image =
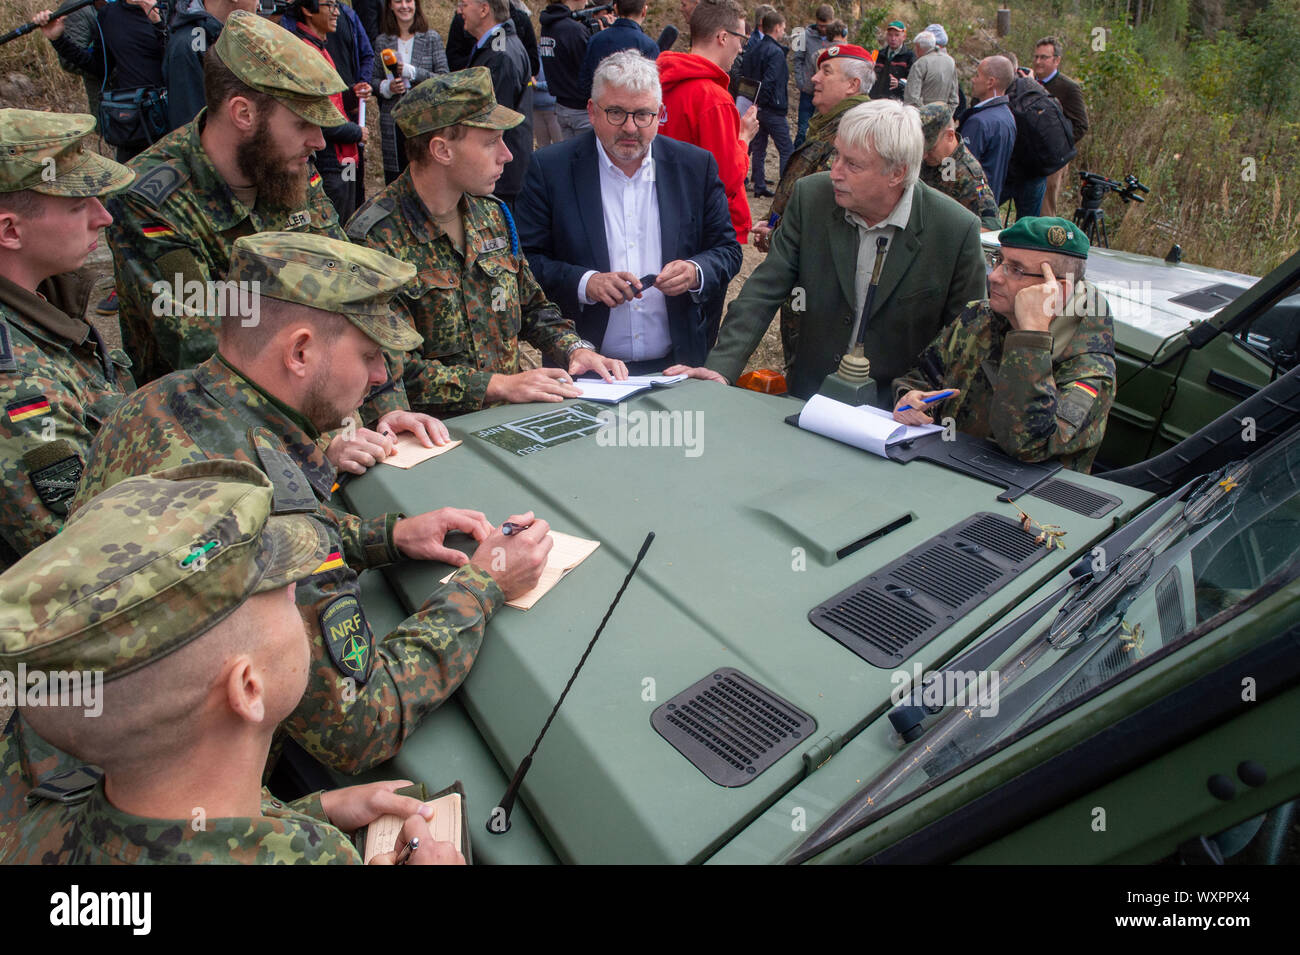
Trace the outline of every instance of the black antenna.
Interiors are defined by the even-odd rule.
[[[502,834],[510,830],[510,816],[519,789],[543,738],[600,635],[654,539],[654,531],[648,533],[630,569],[582,656],[529,752],[520,763],[505,793],[487,821],[486,828],[491,834]]]

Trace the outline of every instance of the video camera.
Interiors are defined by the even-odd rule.
[[[1149,189],[1133,175],[1126,176],[1123,184],[1115,180],[1087,171],[1080,171],[1081,191],[1085,207],[1092,203],[1099,205],[1103,197],[1109,192],[1116,192],[1125,203],[1132,201],[1141,203],[1145,201],[1137,192],[1149,193]]]
[[[613,2],[596,6],[590,6],[578,11],[571,11],[571,17],[581,23],[593,34],[598,32],[602,29],[603,25],[598,18],[600,14],[613,9]]]
[[[292,5],[292,0],[258,0],[257,13],[265,17],[269,17],[286,13]]]

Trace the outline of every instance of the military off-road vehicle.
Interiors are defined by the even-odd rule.
[[[1116,280],[1095,256],[1089,267],[1119,310],[1120,390],[1100,462],[1113,470],[1087,475],[1010,461],[984,442],[919,440],[879,457],[787,424],[800,402],[694,380],[644,392],[612,408],[582,401],[494,408],[448,422],[463,446],[409,470],[379,466],[341,492],[360,515],[452,504],[479,508],[495,520],[531,508],[557,529],[601,544],[530,610],[501,609],[465,684],[375,776],[417,778],[435,789],[464,782],[478,862],[1150,862],[1168,859],[1277,861],[1286,852],[1300,772],[1300,373],[1296,369],[1300,256],[1254,285],[1181,265],[1157,279],[1128,257],[1112,255]],[[370,627],[380,635],[421,604],[448,568],[409,563],[363,577]],[[540,743],[505,832],[497,808],[651,530],[657,535]],[[1126,287],[1150,314],[1125,311],[1117,281],[1153,282]]]

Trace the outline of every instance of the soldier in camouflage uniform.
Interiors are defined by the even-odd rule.
[[[0,864],[360,863],[360,856],[344,833],[395,812],[417,828],[426,811],[417,800],[392,792],[404,783],[379,783],[313,794],[287,806],[261,787],[260,780],[277,722],[291,711],[307,684],[308,646],[289,585],[305,581],[329,554],[330,542],[310,516],[273,513],[275,488],[256,468],[240,462],[217,459],[127,480],[107,491],[70,518],[65,531],[0,576],[0,669],[30,687],[33,675],[78,674],[75,690],[25,702],[23,718],[84,763],[31,793],[32,810],[0,827]],[[78,599],[93,591],[95,602]]]
[[[131,182],[131,170],[84,147],[83,139],[95,129],[92,116],[0,109],[0,210],[0,227],[15,234],[0,250],[0,498],[0,571],[59,531],[82,470],[85,455],[100,423],[134,387],[125,353],[107,347],[96,330],[82,320],[91,284],[87,276],[74,275],[94,246],[97,230],[112,221],[97,197]]]
[[[926,150],[920,172],[921,181],[959,202],[980,219],[982,230],[991,231],[1001,229],[996,202],[981,166],[957,133],[951,110],[944,103],[930,103],[920,108]]]
[[[328,97],[344,88],[344,82],[328,64],[288,31],[252,13],[235,11],[205,58],[205,85],[221,88],[222,97],[130,162],[138,177],[132,188],[109,205],[116,221],[108,234],[114,258],[124,344],[136,363],[138,379],[143,383],[175,370],[191,367],[212,356],[216,346],[216,321],[202,312],[173,315],[154,289],[160,283],[224,280],[235,239],[263,231],[292,230],[345,238],[340,221],[308,157],[325,143],[319,127],[337,125],[341,118]]]
[[[211,458],[235,458],[258,466],[273,480],[275,513],[307,513],[330,541],[331,553],[297,588],[297,602],[312,641],[308,692],[283,727],[309,753],[341,772],[357,773],[392,757],[425,715],[446,700],[468,673],[483,639],[486,622],[503,602],[529,590],[536,582],[551,544],[544,520],[520,534],[505,536],[478,512],[447,508],[408,518],[392,513],[363,521],[328,504],[336,473],[318,446],[319,427],[355,410],[369,386],[386,377],[382,348],[403,351],[420,343],[404,314],[389,305],[395,291],[414,277],[412,267],[375,251],[329,238],[295,233],[268,233],[236,240],[229,277],[260,291],[260,316],[254,325],[235,313],[222,317],[219,353],[193,370],[174,373],[140,388],[105,423],[90,453],[73,513],[97,493],[129,477]],[[377,640],[371,633],[360,601],[359,572],[404,558],[437,559],[462,567],[398,628]],[[441,544],[451,531],[465,532],[483,542],[470,560]],[[23,732],[15,727],[10,743],[22,748]],[[531,514],[510,519],[530,523]]]
[[[841,116],[851,108],[867,101],[873,70],[871,52],[853,44],[835,44],[824,49],[818,56],[816,74],[812,77],[814,114],[810,122],[805,140],[792,154],[775,192],[769,211],[769,219],[783,215],[797,182],[805,176],[829,170]],[[793,365],[801,315],[788,302],[781,307],[780,328],[786,369]],[[761,223],[754,228],[755,247],[764,252],[769,250],[771,233],[776,226]]]
[[[512,217],[503,202],[489,195],[509,155],[500,134],[523,120],[521,114],[496,104],[487,68],[480,67],[430,78],[407,94],[393,114],[407,140],[408,170],[353,215],[346,228],[351,239],[414,264],[418,276],[399,296],[424,340],[421,351],[407,355],[402,377],[410,407],[436,415],[474,411],[494,402],[558,401],[580,395],[570,378],[585,371],[627,377],[623,363],[599,356],[545,296],[521,252]],[[519,371],[520,337],[567,367]]]
[[[990,298],[969,304],[920,355],[917,367],[894,381],[895,419],[912,425],[932,421],[920,409],[922,400],[950,388],[961,392],[929,407],[937,420],[951,415],[959,431],[994,440],[1007,454],[1027,462],[1058,458],[1065,467],[1088,472],[1101,442],[1116,386],[1112,319],[1105,298],[1082,278],[1090,244],[1076,226],[1062,218],[1023,218],[1001,233],[1001,264],[989,276]]]

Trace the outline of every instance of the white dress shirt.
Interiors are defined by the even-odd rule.
[[[603,216],[610,272],[626,271],[638,277],[659,273],[664,264],[653,154],[648,153],[633,176],[627,177],[611,160],[597,138],[597,159]],[[647,361],[667,357],[672,351],[666,299],[660,289],[644,288],[641,297],[611,308],[604,338],[599,345],[599,354],[626,361]],[[581,278],[578,287],[578,300],[585,305],[597,304],[586,295],[588,281],[597,271],[589,270]]]

